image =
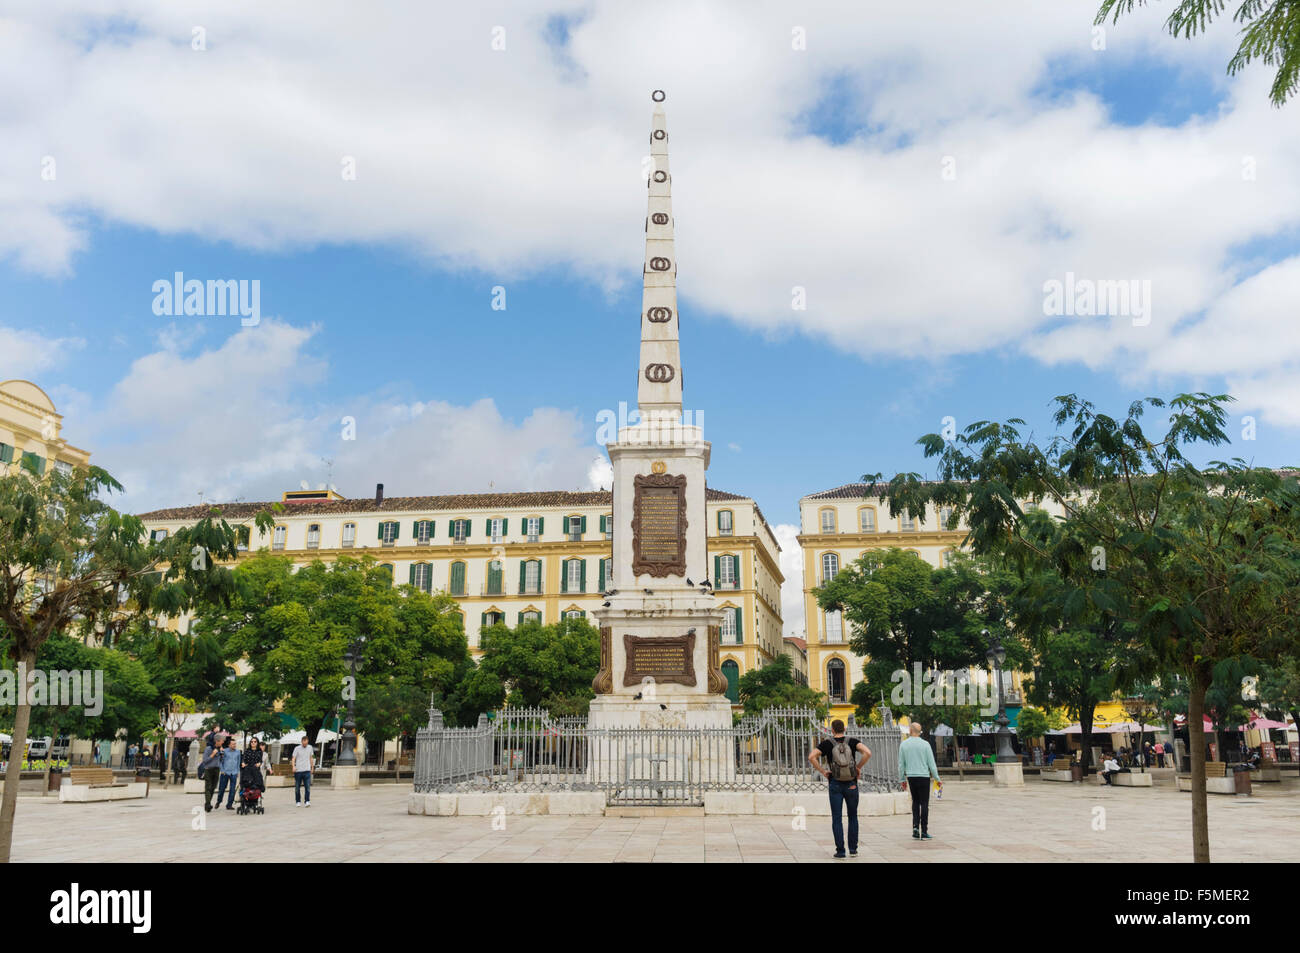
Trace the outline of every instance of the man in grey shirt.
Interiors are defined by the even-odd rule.
[[[304,735],[301,739],[300,745],[293,750],[292,763],[294,775],[295,805],[309,807],[312,775],[312,765],[314,750],[309,743],[308,737]],[[300,799],[305,788],[305,801]]]

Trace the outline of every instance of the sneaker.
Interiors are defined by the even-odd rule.
[[[304,807],[310,807],[310,801],[308,801],[304,803]]]
[[[923,833],[920,835],[920,839],[933,839],[932,836],[927,833]]]
[[[858,855],[858,851],[856,849],[852,849],[848,852],[850,857],[855,857]]]
[[[915,839],[920,839],[921,835],[918,828],[914,828],[911,836]]]
[[[833,859],[845,859],[846,855],[843,851],[838,851],[833,854]]]

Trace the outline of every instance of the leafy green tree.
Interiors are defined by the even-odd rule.
[[[274,708],[276,697],[273,692],[260,687],[258,681],[245,676],[233,677],[211,693],[212,724],[221,725],[228,731],[242,733],[246,742],[248,735],[263,735],[278,736],[282,730],[281,720]]]
[[[1294,655],[1281,658],[1276,665],[1265,666],[1261,674],[1258,686],[1258,692],[1261,705],[1280,720],[1285,720],[1282,715],[1290,713],[1294,725],[1300,726],[1300,656]]]
[[[869,551],[815,591],[822,610],[839,609],[851,627],[850,648],[865,660],[863,687],[856,686],[851,697],[865,721],[883,695],[892,709],[930,728],[941,721],[963,734],[982,719],[976,704],[929,704],[914,682],[916,664],[924,672],[962,673],[987,667],[986,653],[995,635],[1000,636],[1007,651],[1007,669],[1023,668],[1029,659],[1027,649],[1009,624],[1010,599],[1017,581],[1013,574],[958,555],[951,566],[935,569],[914,552],[895,548]]]
[[[1255,60],[1278,68],[1269,94],[1274,107],[1281,107],[1295,91],[1300,81],[1300,5],[1291,0],[1241,0],[1232,20],[1242,25],[1240,46],[1226,68],[1229,75],[1233,75]],[[1175,6],[1164,24],[1170,35],[1190,38],[1205,31],[1213,20],[1224,12],[1228,0],[1174,0]],[[1103,25],[1109,16],[1116,23],[1122,14],[1130,13],[1135,6],[1146,6],[1146,0],[1103,0],[1095,19],[1097,25]]]
[[[26,463],[0,476],[0,622],[11,659],[32,671],[44,645],[55,635],[85,625],[92,631],[104,631],[127,615],[178,617],[196,608],[230,599],[234,590],[233,577],[221,562],[234,560],[251,535],[249,526],[232,527],[213,513],[161,540],[150,539],[140,519],[117,512],[102,497],[122,488],[105,470],[91,466],[66,474],[55,469],[41,477]],[[10,760],[0,811],[0,862],[9,860],[18,786],[19,759]],[[121,687],[123,697],[130,699],[145,676],[114,660],[105,675]],[[32,712],[24,691],[14,714],[14,747],[21,751],[27,740]],[[134,725],[130,702],[107,713],[105,725]],[[259,514],[254,523],[263,531],[271,525],[271,514]]]
[[[512,630],[501,624],[485,628],[480,635],[481,657],[477,668],[468,675],[464,689],[465,704],[474,715],[496,709],[507,703],[513,707],[543,707],[556,713],[585,714],[592,697],[591,683],[599,667],[599,632],[584,619],[564,619],[549,625],[526,621]]]
[[[1295,646],[1286,624],[1300,615],[1300,488],[1294,476],[1246,465],[1243,461],[1214,461],[1201,471],[1184,450],[1226,443],[1226,395],[1183,394],[1167,402],[1153,397],[1131,404],[1124,419],[1114,419],[1072,394],[1056,398],[1055,422],[1069,428],[1043,446],[1020,436],[1022,421],[976,422],[950,442],[937,433],[920,438],[927,455],[939,458],[939,481],[926,483],[916,474],[899,474],[880,492],[892,512],[922,513],[926,505],[952,505],[971,527],[968,538],[976,554],[998,555],[1025,573],[1054,571],[1075,590],[1063,603],[1062,624],[1068,627],[1100,617],[1109,620],[1103,632],[1132,633],[1144,650],[1136,660],[1141,667],[1181,672],[1188,681],[1192,779],[1193,855],[1197,863],[1209,860],[1202,715],[1216,665],[1232,657],[1249,656],[1271,664]],[[1060,511],[1061,531],[1045,544],[1034,536],[1035,520],[1027,518],[1020,501],[1046,499]],[[1141,419],[1148,409],[1168,407],[1168,424],[1163,435],[1146,433]]]
[[[738,697],[745,716],[758,715],[768,708],[790,707],[815,709],[817,720],[824,719],[829,711],[829,702],[827,696],[795,680],[792,663],[789,656],[782,654],[775,657],[764,666],[749,670],[741,676],[738,682]]]

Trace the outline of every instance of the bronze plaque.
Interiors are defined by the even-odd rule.
[[[623,686],[639,685],[647,677],[658,683],[675,683],[695,687],[694,656],[695,634],[691,632],[680,636],[641,637],[624,634],[625,663]]]
[[[686,475],[642,474],[634,477],[634,491],[632,528],[632,573],[661,577],[686,574]]]

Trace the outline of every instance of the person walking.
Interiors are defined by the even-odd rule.
[[[899,744],[898,769],[902,790],[910,790],[912,807],[913,839],[933,839],[928,832],[928,808],[932,778],[942,788],[932,750],[929,744],[920,737],[921,725],[913,720],[910,725],[910,736]]]
[[[835,859],[842,859],[846,857],[842,813],[842,807],[848,807],[848,855],[857,856],[859,832],[858,815],[859,794],[858,781],[862,769],[872,756],[871,750],[857,739],[846,737],[844,721],[837,719],[831,723],[832,738],[821,741],[810,753],[807,760],[828,780],[833,835],[835,842]]]
[[[304,735],[301,739],[300,745],[293,750],[292,761],[294,776],[295,805],[309,807],[314,749],[309,743],[308,737]],[[300,799],[305,792],[305,801]]]
[[[213,745],[209,745],[204,751],[199,766],[199,773],[204,782],[205,812],[210,812],[212,808],[212,796],[216,793],[221,764],[221,752]]]
[[[233,737],[227,737],[221,750],[220,775],[220,787],[217,794],[216,803],[220,806],[223,796],[227,797],[226,810],[234,810],[233,801],[238,788],[240,767],[240,752],[235,745]],[[230,795],[225,794],[228,786]]]

